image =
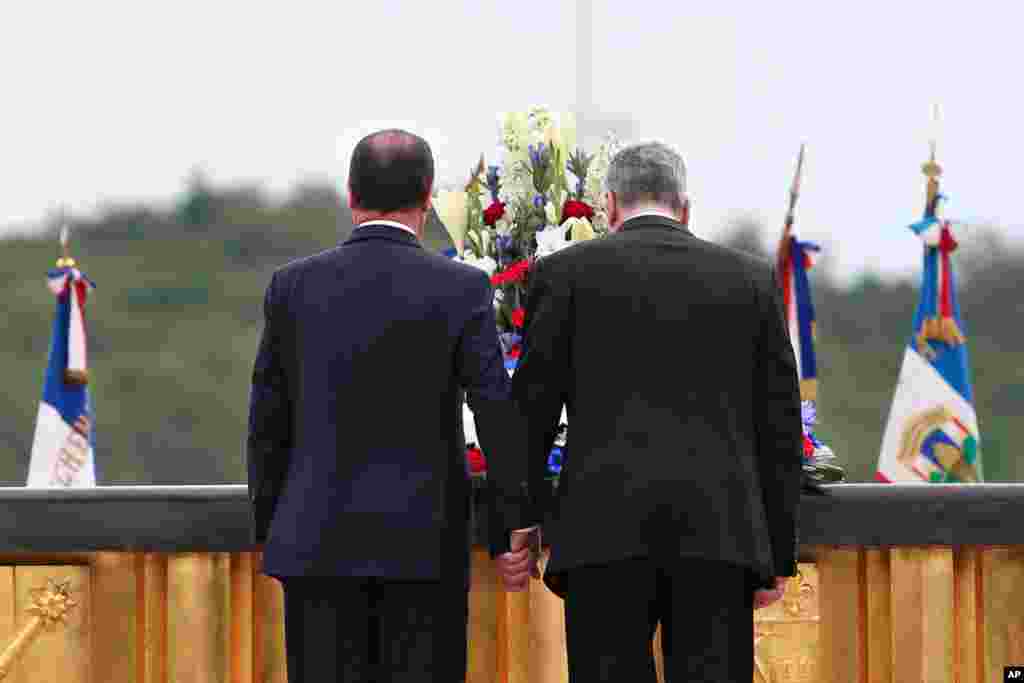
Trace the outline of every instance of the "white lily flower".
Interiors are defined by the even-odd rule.
[[[552,254],[564,248],[571,243],[565,239],[565,229],[560,226],[552,225],[534,233],[537,243],[537,248],[536,255],[539,258]]]
[[[477,257],[473,254],[467,253],[462,256],[459,260],[464,263],[477,268],[486,272],[489,277],[494,274],[497,268],[497,264],[495,260],[489,256]]]
[[[552,202],[548,201],[545,206],[545,216],[548,224],[553,226],[558,224],[558,219],[557,210]]]
[[[463,405],[463,422],[465,441],[466,445],[475,444],[479,445],[478,439],[475,427],[475,418],[468,404],[464,402]]]

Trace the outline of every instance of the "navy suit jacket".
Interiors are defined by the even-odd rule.
[[[265,326],[253,372],[247,446],[248,480],[256,543],[264,543],[263,572],[279,578],[310,576],[353,576],[403,580],[468,580],[470,482],[466,464],[461,405],[463,390],[475,415],[479,439],[488,454],[490,494],[504,529],[526,525],[525,481],[510,481],[505,465],[525,456],[510,398],[510,379],[504,367],[495,322],[492,287],[484,272],[425,250],[413,235],[392,226],[367,224],[339,246],[276,270],[264,296]]]

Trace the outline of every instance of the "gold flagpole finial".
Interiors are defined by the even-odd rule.
[[[942,174],[942,167],[936,162],[937,152],[937,142],[940,113],[939,104],[934,104],[932,111],[932,130],[929,140],[930,158],[922,167],[922,171],[928,179],[927,186],[926,215],[933,218],[936,213],[937,198],[939,193],[939,179]]]
[[[57,261],[57,268],[69,268],[74,267],[75,261],[70,255],[69,248],[70,230],[67,224],[66,214],[63,209],[60,214],[60,222],[61,226],[59,240],[62,251],[62,255]]]

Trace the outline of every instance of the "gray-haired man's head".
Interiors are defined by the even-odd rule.
[[[629,145],[617,153],[610,162],[606,183],[609,194],[608,201],[609,221],[614,231],[629,217],[640,212],[651,211],[667,214],[685,225],[688,221],[689,208],[686,193],[686,168],[681,155],[668,145],[657,141]]]

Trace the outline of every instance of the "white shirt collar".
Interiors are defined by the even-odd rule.
[[[407,232],[418,238],[416,231],[402,223],[396,221],[382,220],[372,220],[359,224],[356,229],[370,226],[379,225],[397,228]]]
[[[675,222],[679,220],[674,216],[666,212],[655,210],[648,210],[632,214],[626,221],[643,216],[658,216],[670,219]]]

